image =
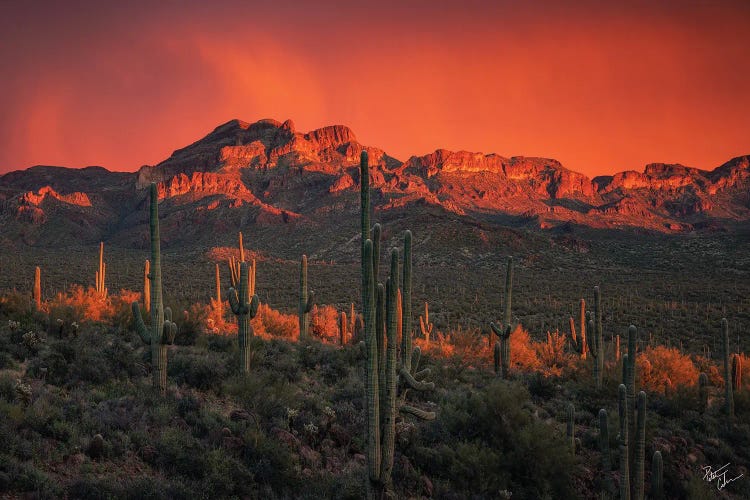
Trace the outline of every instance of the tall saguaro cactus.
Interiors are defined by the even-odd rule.
[[[506,379],[509,377],[510,359],[511,355],[510,350],[510,337],[512,333],[512,315],[511,311],[512,291],[513,265],[513,261],[512,257],[508,257],[507,264],[505,286],[505,312],[504,316],[505,326],[500,326],[490,323],[490,327],[498,338],[494,348],[495,358],[495,370],[497,374],[499,368],[501,377]]]
[[[734,392],[740,392],[742,387],[742,357],[738,354],[734,354],[732,357],[732,383]]]
[[[618,388],[618,409],[620,430],[618,436],[620,479],[619,487],[620,493],[620,500],[630,500],[630,478],[629,461],[628,438],[628,427],[627,394],[627,387],[622,383]]]
[[[595,312],[595,320],[594,329],[591,333],[589,345],[589,351],[593,359],[593,372],[597,390],[602,388],[603,377],[604,357],[602,318],[603,313],[601,301],[600,287],[594,286]]]
[[[35,270],[33,287],[32,296],[33,300],[36,310],[41,310],[41,301],[42,303],[41,294],[41,271],[39,266],[35,266]]]
[[[731,422],[734,417],[734,403],[730,363],[730,359],[729,330],[727,318],[723,318],[721,322],[723,350],[724,377],[725,383],[725,410],[729,424],[731,425]]]
[[[699,376],[698,380],[699,394],[700,409],[701,413],[706,413],[708,406],[708,392],[709,380],[707,374],[702,372]]]
[[[601,486],[603,497],[613,496],[614,492],[614,487],[612,482],[611,471],[612,465],[609,438],[608,417],[606,409],[600,409],[598,416],[599,422],[599,446],[601,454],[603,476]]]
[[[635,447],[635,429],[636,423],[635,418],[636,396],[636,363],[637,329],[634,325],[630,325],[628,332],[628,355],[623,357],[623,372],[625,376],[624,382],[627,388],[628,408],[628,420],[630,427],[629,429],[631,457],[631,467],[633,464],[633,455]]]
[[[308,338],[309,334],[310,312],[314,302],[314,291],[308,291],[307,272],[308,267],[306,255],[303,255],[300,264],[300,290],[298,310],[300,334],[300,339]]]
[[[108,293],[106,287],[105,283],[106,269],[106,264],[104,261],[104,246],[103,242],[100,242],[99,260],[98,269],[95,275],[95,287],[96,291],[102,298],[106,298]]]
[[[162,276],[160,254],[160,242],[158,212],[158,196],[156,184],[151,182],[150,191],[150,221],[151,260],[152,264],[148,279],[150,285],[151,323],[147,328],[142,318],[138,302],[132,302],[132,308],[136,330],[143,342],[151,346],[151,357],[153,376],[153,386],[163,394],[166,390],[167,364],[167,345],[172,343],[177,330],[176,324],[171,321],[171,310],[163,306],[162,285]]]
[[[411,235],[408,231],[404,241],[403,291],[399,289],[399,257],[397,248],[391,251],[390,274],[385,287],[375,281],[377,263],[375,257],[373,240],[369,238],[369,176],[366,152],[362,152],[361,164],[362,252],[361,258],[362,280],[362,302],[364,321],[366,362],[365,367],[365,395],[367,458],[367,498],[381,498],[394,496],[391,478],[394,460],[396,416],[400,413],[414,416],[421,419],[435,419],[435,414],[406,404],[407,389],[422,390],[434,389],[434,384],[425,382],[424,378],[429,375],[429,368],[414,374],[419,364],[420,354],[419,348],[411,349],[411,321],[406,312],[410,307],[411,277]],[[401,363],[397,364],[398,333],[401,332],[402,344]],[[380,302],[384,305],[384,310],[377,314],[377,293],[383,294]]]
[[[255,317],[258,311],[259,301],[257,295],[250,296],[249,291],[248,265],[245,261],[240,264],[240,270],[239,289],[230,288],[228,295],[230,306],[233,313],[237,316],[238,326],[238,339],[240,355],[240,371],[246,374],[250,372],[250,356],[249,341],[253,334],[253,330],[249,320]]]
[[[634,473],[633,496],[634,500],[643,500],[645,491],[644,487],[645,467],[645,430],[646,408],[646,394],[643,390],[638,393],[637,406],[637,418],[634,457],[633,461],[635,469]]]

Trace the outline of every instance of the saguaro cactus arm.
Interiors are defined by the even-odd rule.
[[[142,340],[146,344],[151,344],[151,335],[143,320],[139,303],[134,301],[131,305],[134,321],[134,327],[136,331]]]

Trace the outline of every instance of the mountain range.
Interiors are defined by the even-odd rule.
[[[97,166],[80,169],[46,166],[36,166],[0,176],[0,221],[5,229],[0,239],[44,246],[112,239],[124,244],[143,244],[146,232],[137,230],[145,221],[146,185],[156,181],[163,204],[163,232],[167,243],[200,241],[219,231],[233,231],[237,226],[276,227],[305,224],[324,229],[336,226],[339,217],[354,220],[359,209],[359,158],[364,149],[370,156],[374,210],[406,217],[422,214],[439,214],[473,223],[528,227],[554,231],[573,231],[578,227],[681,233],[732,230],[750,222],[750,155],[739,156],[710,171],[673,164],[655,163],[647,165],[643,172],[629,171],[592,178],[565,168],[554,159],[442,150],[400,161],[380,149],[360,144],[352,130],[340,124],[298,133],[292,121],[279,122],[267,119],[252,123],[232,119],[198,141],[178,150],[158,165],[144,166],[132,173],[113,172]]]

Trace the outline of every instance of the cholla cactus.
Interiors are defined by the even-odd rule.
[[[30,385],[23,383],[21,379],[17,379],[14,388],[16,394],[16,398],[26,406],[27,406],[31,403],[32,395],[32,389]]]
[[[11,332],[14,332],[20,328],[20,322],[12,320],[8,320],[8,327]]]
[[[29,350],[33,351],[37,351],[40,345],[42,344],[43,340],[39,334],[33,331],[28,331],[27,333],[23,334],[22,338],[22,342]]]

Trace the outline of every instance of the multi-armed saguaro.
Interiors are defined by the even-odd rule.
[[[230,288],[228,294],[229,301],[232,312],[237,316],[238,326],[238,339],[240,354],[240,372],[247,374],[250,370],[250,353],[249,340],[253,335],[253,329],[249,321],[257,315],[259,304],[258,295],[250,294],[249,275],[248,264],[241,261],[240,266],[239,289]]]
[[[171,321],[172,317],[171,310],[163,306],[160,252],[160,243],[158,213],[158,196],[156,184],[152,183],[150,187],[150,231],[152,268],[148,278],[150,285],[151,322],[148,327],[144,324],[138,302],[132,302],[132,309],[134,317],[135,328],[143,342],[151,346],[151,358],[153,374],[153,387],[159,389],[162,394],[166,391],[167,361],[167,345],[173,342],[177,329],[176,324]]]
[[[106,264],[103,259],[104,251],[104,246],[103,242],[100,242],[99,263],[97,272],[95,274],[95,287],[97,294],[103,298],[107,298],[107,291],[105,283],[106,269]]]
[[[392,472],[394,460],[396,416],[400,413],[409,414],[421,419],[435,419],[435,414],[406,404],[406,396],[409,388],[422,391],[434,388],[434,383],[424,382],[424,378],[429,375],[429,368],[414,374],[419,364],[420,356],[419,348],[412,349],[411,308],[411,233],[407,230],[404,240],[403,291],[399,289],[399,256],[397,248],[391,250],[390,273],[385,287],[375,281],[377,264],[374,241],[370,239],[369,216],[369,170],[367,153],[363,152],[361,158],[362,256],[362,298],[365,332],[366,367],[365,398],[367,421],[367,498],[382,498],[393,495]],[[380,315],[376,314],[376,290],[382,290],[384,309]],[[402,338],[400,367],[397,367],[397,347],[399,330]],[[379,326],[378,315],[383,323]]]
[[[508,378],[509,374],[510,360],[510,338],[512,331],[512,319],[511,312],[512,290],[513,264],[513,258],[508,256],[505,285],[505,325],[499,327],[493,323],[489,323],[491,328],[498,338],[494,348],[494,360],[495,372],[501,374],[502,378]]]

